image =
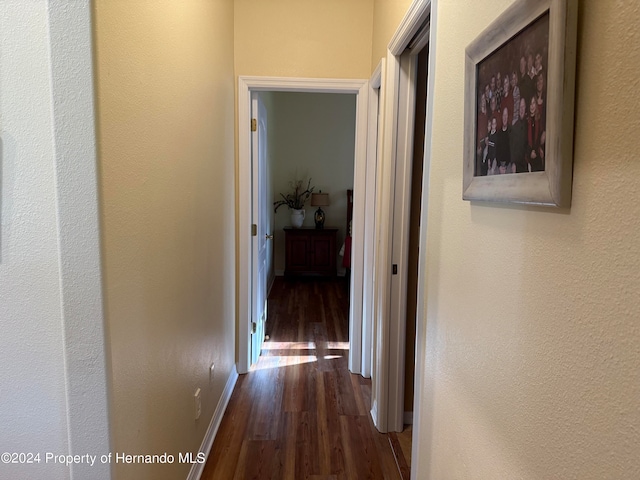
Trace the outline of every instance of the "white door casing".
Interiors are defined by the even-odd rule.
[[[429,199],[429,186],[431,158],[431,143],[434,114],[434,103],[436,52],[438,0],[431,0],[428,5],[430,9],[429,50],[425,128],[422,188],[418,261],[420,266],[426,264],[425,258],[429,253],[427,247],[427,242]],[[426,268],[418,268],[416,319],[416,334],[415,355],[416,361],[414,377],[414,401],[412,451],[412,458],[418,459],[424,445],[421,436],[421,407],[424,391],[423,359],[427,357],[426,332],[427,328],[426,305]],[[416,480],[418,476],[418,460],[411,464],[411,479]]]
[[[374,207],[365,209],[364,234],[364,249],[363,253],[364,261],[363,288],[362,295],[363,299],[362,314],[363,321],[362,330],[362,361],[361,372],[363,377],[370,378],[372,373],[374,337],[374,324],[375,310],[374,305],[376,238],[375,230],[376,216],[377,177],[381,150],[381,134],[383,124],[381,107],[384,100],[384,91],[385,59],[381,59],[369,82],[369,100],[368,123],[366,178],[365,204]]]
[[[382,432],[403,430],[406,308],[406,263],[408,247],[408,224],[407,207],[410,195],[409,185],[411,174],[405,164],[412,149],[416,64],[411,52],[405,52],[409,46],[424,46],[426,39],[432,39],[432,0],[414,0],[389,44],[386,64],[383,142],[381,163],[382,168],[378,177],[376,276],[375,299],[375,344],[372,392],[373,403],[372,416],[376,427]],[[433,84],[429,83],[427,106],[427,125],[423,183],[421,228],[420,233],[422,239],[426,228],[425,203],[428,196],[428,161]],[[417,327],[417,359],[425,351],[419,340],[424,333],[422,322],[424,295],[424,274],[419,268]],[[417,364],[415,390],[417,395],[422,383],[419,378],[421,367]],[[433,55],[429,55],[429,75],[432,80]],[[420,254],[421,263],[426,250],[421,243]],[[392,274],[393,264],[397,265],[397,275]],[[434,48],[432,41],[427,48]],[[414,55],[420,49],[414,48]]]
[[[397,115],[399,64],[389,52],[387,56],[384,100],[382,104],[383,118],[381,158],[378,164],[376,191],[375,250],[374,315],[374,361],[372,375],[372,406],[371,415],[376,428],[382,432],[388,432],[388,420],[389,376],[395,373],[404,373],[396,366],[390,365],[389,343],[390,319],[391,258],[393,190],[395,173],[395,154]]]
[[[432,129],[434,114],[434,97],[435,83],[436,47],[438,11],[438,0],[414,0],[389,45],[389,52],[388,61],[393,61],[395,65],[399,65],[401,56],[416,34],[425,23],[429,22],[428,39],[429,57],[427,87],[427,97],[425,130],[421,208],[419,242],[419,265],[425,265],[425,258],[429,253],[427,247],[428,217],[429,203],[429,187]],[[418,460],[420,453],[424,452],[421,428],[421,410],[422,400],[431,393],[424,391],[423,370],[422,360],[427,357],[426,332],[427,328],[426,307],[426,272],[424,268],[418,268],[416,324],[416,360],[414,379],[414,402],[412,448],[412,458],[416,459],[411,466],[411,478],[415,480],[418,474]]]
[[[363,243],[365,196],[365,179],[368,91],[368,80],[286,78],[278,77],[257,77],[239,76],[238,83],[238,217],[237,233],[238,237],[237,282],[238,307],[237,311],[238,339],[237,343],[238,353],[237,373],[247,373],[251,364],[251,313],[253,308],[251,290],[253,270],[251,261],[252,255],[251,225],[253,216],[252,211],[253,205],[251,197],[252,186],[251,137],[251,93],[263,91],[275,91],[356,94],[356,132],[354,162],[354,191],[353,228],[352,285],[360,288],[352,288],[351,300],[357,311],[352,310],[350,314],[350,335],[349,368],[354,373],[361,373],[362,341],[362,305]]]
[[[389,330],[390,351],[390,364],[397,365],[402,374],[389,376],[389,402],[388,429],[394,431],[402,431],[404,427],[405,358],[406,346],[406,319],[408,270],[407,266],[408,258],[410,208],[415,114],[415,83],[417,67],[417,57],[406,54],[401,55],[400,70],[400,100],[398,108],[395,178],[393,197],[393,211],[391,252],[393,265],[397,265],[397,274],[391,275],[390,324],[396,327]]]

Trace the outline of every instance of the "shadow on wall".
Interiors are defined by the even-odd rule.
[[[0,265],[2,262],[2,250],[3,228],[3,195],[3,162],[4,158],[3,153],[3,142],[2,135],[0,135]]]

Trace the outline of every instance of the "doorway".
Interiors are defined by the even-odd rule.
[[[251,231],[252,227],[251,182],[252,175],[251,152],[251,94],[257,92],[294,92],[351,94],[356,96],[356,115],[354,161],[354,205],[352,230],[353,248],[351,275],[349,337],[349,370],[353,373],[361,373],[362,328],[362,291],[363,261],[362,248],[364,224],[364,207],[366,160],[366,148],[367,82],[363,80],[299,79],[253,77],[240,77],[238,93],[239,153],[238,184],[239,188],[238,205],[238,291],[238,361],[237,368],[239,373],[247,373],[251,364],[250,352],[252,323],[251,306],[252,264],[251,260],[252,238]]]
[[[417,56],[415,87],[414,118],[412,153],[409,165],[411,170],[410,191],[404,193],[409,195],[409,215],[406,280],[406,297],[404,378],[403,431],[390,433],[390,441],[403,478],[408,480],[412,462],[412,438],[414,403],[414,389],[416,341],[416,327],[419,289],[418,288],[421,217],[421,204],[423,183],[424,149],[426,122],[428,58],[429,52],[425,47]]]
[[[386,432],[401,432],[405,423],[405,387],[407,307],[409,263],[416,258],[409,259],[411,195],[415,124],[416,84],[419,53],[425,49],[430,52],[434,44],[435,7],[430,0],[414,0],[389,44],[386,62],[384,113],[382,135],[382,162],[384,169],[379,178],[380,199],[378,213],[376,267],[378,271],[375,310],[376,333],[372,415],[378,430]],[[418,265],[424,264],[428,191],[429,142],[431,128],[434,57],[430,55],[424,62],[428,72],[426,108],[422,114],[426,119],[424,125],[423,174],[419,182],[422,186],[420,201],[420,225],[416,234],[419,238]],[[415,353],[411,359],[424,358],[424,308],[425,278],[424,269],[418,268],[416,287],[416,317]],[[420,364],[415,364],[414,399],[422,396]],[[412,452],[416,451],[418,432],[414,430]],[[419,411],[413,411],[413,423],[419,423]]]
[[[265,305],[275,278],[287,276],[286,286],[297,288],[291,277],[314,276],[326,278],[345,275],[351,250],[346,244],[351,242],[349,223],[351,203],[347,200],[354,183],[354,166],[356,107],[355,94],[263,91],[252,93],[252,111],[256,120],[252,135],[253,157],[253,211],[256,215],[252,221],[257,227],[254,239],[253,271],[254,275],[253,306],[252,345],[252,368],[257,364],[261,348],[268,349],[268,344],[262,344],[266,334],[270,336],[270,325],[265,331],[265,318],[271,324]],[[316,228],[315,208],[320,208],[325,221],[322,228]],[[295,216],[290,208],[293,196],[301,202]],[[261,248],[255,246],[267,245],[267,254],[260,255]],[[293,228],[294,219],[302,221],[299,228]],[[348,279],[340,283],[348,286]]]

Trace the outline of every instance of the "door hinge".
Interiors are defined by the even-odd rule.
[[[251,235],[253,236],[257,236],[257,226],[256,224],[252,224],[251,227]]]
[[[257,131],[257,120],[254,118],[252,118],[251,121],[251,131],[253,132]]]
[[[252,322],[251,327],[251,333],[254,334],[257,332],[257,324],[256,322]]]
[[[392,267],[392,273],[393,275],[397,275],[398,271],[398,267],[397,264],[393,264]]]

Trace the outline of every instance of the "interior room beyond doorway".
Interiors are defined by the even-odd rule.
[[[346,191],[354,186],[354,166],[356,97],[352,94],[292,92],[260,92],[267,114],[267,201],[270,205],[291,191],[291,184],[297,180],[303,181],[305,185],[310,180],[315,193],[328,193],[329,205],[322,207],[326,217],[325,226],[338,228],[336,242],[338,252],[343,244],[347,235],[347,202]],[[267,271],[268,285],[272,284],[276,275],[283,275],[285,268],[285,239],[284,228],[291,225],[290,212],[285,206],[276,212],[269,208],[271,232],[274,236],[271,255],[268,260]],[[313,215],[317,207],[312,207],[307,200],[303,227],[315,226]],[[345,269],[340,255],[335,258],[338,275],[344,275]]]

